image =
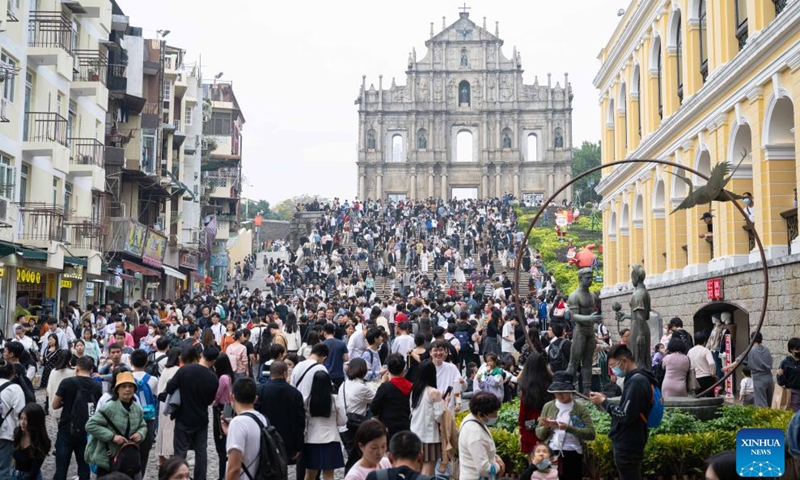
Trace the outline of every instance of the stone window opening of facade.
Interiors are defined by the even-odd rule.
[[[427,131],[423,128],[418,131],[417,136],[417,146],[418,150],[426,150],[427,148]]]
[[[471,132],[467,130],[460,130],[456,136],[456,156],[455,161],[460,163],[465,162],[465,163],[474,161],[473,154],[473,136]]]
[[[539,160],[538,155],[538,138],[536,134],[530,133],[527,137],[527,160],[530,161],[535,162]]]
[[[459,105],[464,106],[470,106],[471,90],[470,85],[468,81],[464,80],[459,83],[458,89],[459,101]]]
[[[554,131],[554,148],[564,148],[563,133],[561,127],[557,127]]]
[[[748,21],[747,4],[746,0],[734,0],[735,6],[735,36],[738,41],[738,46],[739,50],[743,49],[748,39]]]
[[[399,163],[403,161],[403,139],[401,135],[397,134],[392,136],[392,162]]]
[[[707,21],[706,0],[698,0],[698,12],[699,26],[698,30],[699,36],[699,49],[700,71],[703,83],[705,83],[708,75],[708,54],[707,31]]]

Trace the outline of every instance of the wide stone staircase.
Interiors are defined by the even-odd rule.
[[[391,289],[391,282],[388,278],[384,283],[384,277],[378,276],[375,283],[375,288],[377,296],[382,299],[389,298],[393,292]],[[521,268],[520,271],[520,293],[523,298],[529,297],[530,293],[528,286],[530,276],[529,272]],[[514,276],[514,270],[511,266],[503,267],[499,258],[495,254],[493,261],[495,273],[495,277],[505,270],[513,282],[515,281]],[[447,274],[442,266],[437,270],[433,269],[432,262],[429,266],[428,276],[432,277],[434,271],[441,280]],[[404,262],[398,261],[396,265],[398,276],[395,283],[399,286],[399,280],[407,269]],[[473,252],[471,256],[475,262],[476,268],[480,268],[479,253]],[[361,272],[368,268],[366,260],[359,260],[357,263]],[[346,248],[351,247],[355,252],[357,247],[353,241],[342,245]],[[482,288],[482,285],[475,285],[476,289]],[[463,259],[463,247],[460,251]]]

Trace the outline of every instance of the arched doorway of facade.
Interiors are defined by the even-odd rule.
[[[750,335],[749,312],[738,304],[730,302],[720,301],[705,305],[695,312],[693,319],[694,333],[702,331],[709,336],[714,328],[714,318],[720,318],[724,322],[727,318],[730,323],[725,329],[731,333],[732,361],[748,347]],[[738,369],[735,376],[734,386],[734,392],[737,392],[742,378],[741,369]],[[724,339],[720,339],[721,351],[724,351]],[[717,360],[713,346],[707,345]]]

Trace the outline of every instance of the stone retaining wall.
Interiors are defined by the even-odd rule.
[[[668,323],[669,319],[676,316],[683,320],[684,327],[690,334],[694,334],[696,313],[700,329],[704,330],[708,328],[711,312],[717,310],[738,311],[733,314],[737,324],[737,336],[746,328],[745,336],[755,330],[761,309],[764,291],[763,275],[760,262],[734,268],[660,283],[647,287],[651,297],[651,309],[659,314],[664,323]],[[800,255],[790,255],[768,262],[770,281],[768,296],[767,314],[761,331],[764,339],[764,345],[768,347],[774,358],[773,368],[777,369],[780,362],[787,354],[787,340],[800,335]],[[602,297],[602,308],[605,325],[609,328],[613,339],[617,339],[617,323],[614,319],[614,312],[611,307],[614,302],[618,302],[623,306],[623,310],[628,312],[631,290],[630,286],[617,293],[604,293]],[[723,278],[723,300],[713,301],[707,298],[706,279]],[[650,319],[651,330],[657,328],[658,319]],[[629,321],[621,322],[621,328],[629,327]],[[743,339],[737,339],[737,345],[742,345]]]

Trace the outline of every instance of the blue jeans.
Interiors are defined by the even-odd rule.
[[[10,478],[12,469],[11,466],[13,462],[12,453],[13,449],[13,445],[11,440],[0,440],[0,478]]]
[[[43,476],[40,470],[35,476],[29,473],[23,472],[17,470],[13,470],[11,478],[13,480],[43,480]]]
[[[68,425],[62,428],[59,428],[55,444],[55,449],[56,471],[53,480],[66,480],[71,458],[74,452],[76,461],[78,474],[80,480],[90,480],[90,469],[84,458],[84,453],[86,448],[87,440],[85,435],[74,436],[70,434]]]

